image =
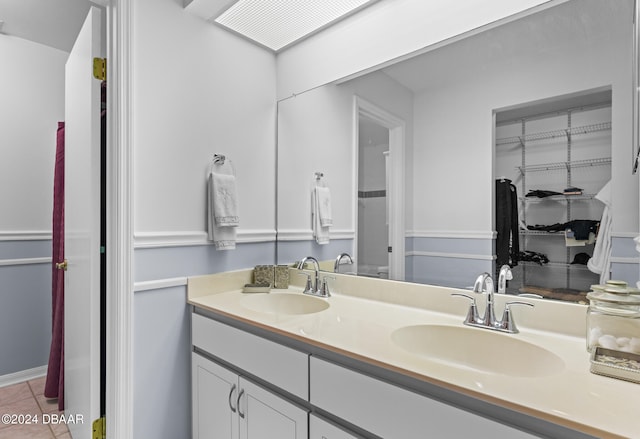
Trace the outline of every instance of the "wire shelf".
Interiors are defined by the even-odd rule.
[[[521,143],[558,138],[569,138],[572,136],[593,133],[595,132],[611,130],[611,122],[604,122],[595,124],[545,132],[527,134],[523,136],[515,136],[496,139],[496,146],[511,144]]]
[[[538,268],[543,268],[547,267],[550,268],[569,269],[581,271],[588,270],[587,266],[583,264],[573,264],[562,262],[549,262],[542,265],[532,261],[518,261],[518,265],[529,268],[533,267]]]
[[[538,203],[548,201],[557,201],[564,202],[562,201],[583,200],[590,200],[594,198],[595,194],[568,195],[561,194],[563,195],[555,195],[541,198],[537,197],[528,197],[524,196],[519,198],[523,201],[529,203]]]
[[[560,237],[564,238],[565,236],[564,230],[555,232],[542,231],[538,230],[524,230],[520,229],[519,234],[522,236],[549,236]]]
[[[522,175],[526,172],[531,172],[546,171],[564,169],[571,169],[585,167],[606,165],[611,164],[611,157],[602,157],[604,158],[599,158],[583,160],[562,162],[521,166],[516,167]]]

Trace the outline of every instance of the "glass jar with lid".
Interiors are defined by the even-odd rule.
[[[587,349],[590,353],[593,348],[600,346],[609,349],[640,354],[640,289],[629,287],[624,281],[610,281],[603,285],[591,285],[591,291],[587,296],[590,302],[587,313],[587,332],[586,337]]]

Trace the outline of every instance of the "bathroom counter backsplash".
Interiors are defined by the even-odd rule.
[[[586,306],[545,300],[519,299],[534,304],[536,308],[522,307],[512,310],[520,330],[520,334],[497,334],[539,346],[560,358],[564,368],[537,376],[515,373],[497,373],[456,366],[408,351],[392,341],[392,334],[398,329],[409,326],[430,325],[462,327],[469,305],[469,301],[451,297],[452,293],[475,294],[470,291],[370,278],[331,274],[331,297],[327,299],[329,306],[321,311],[304,314],[283,314],[253,306],[255,293],[242,293],[242,286],[253,281],[252,269],[188,278],[188,302],[194,306],[240,320],[308,344],[349,356],[441,386],[597,436],[637,437],[640,433],[640,419],[637,415],[640,399],[640,385],[589,373],[590,363],[585,341]],[[292,274],[288,290],[274,289],[270,294],[302,294],[305,277]],[[501,314],[506,297],[495,294],[496,311]],[[479,312],[483,311],[484,301],[479,299]],[[490,331],[469,327],[469,331]]]

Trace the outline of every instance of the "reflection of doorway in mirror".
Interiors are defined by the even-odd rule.
[[[354,205],[354,215],[356,227],[354,250],[358,267],[367,266],[368,272],[362,273],[397,280],[405,280],[405,219],[404,188],[405,122],[383,109],[355,95],[354,140],[353,149],[355,157],[354,164],[354,183],[360,193],[362,187],[365,193],[371,191],[370,198],[379,198],[374,191],[385,191],[385,199],[377,200],[377,209],[361,212],[359,208],[375,204],[359,199]],[[373,149],[374,153],[360,153],[360,138],[367,144],[366,128],[361,128],[361,120],[365,120],[377,127],[383,137],[376,141],[371,135],[372,145],[385,145]],[[364,227],[371,221],[377,225],[373,232],[361,231],[359,226],[365,222]],[[360,155],[368,157],[362,172],[358,164]],[[375,182],[375,189],[369,189],[369,180]],[[360,181],[367,176],[367,186],[363,186]],[[367,163],[374,161],[378,166],[370,168]],[[370,243],[376,248],[370,256]],[[388,150],[388,155],[382,154]]]
[[[589,262],[595,251],[595,245],[598,240],[609,240],[605,227],[598,227],[608,198],[603,190],[611,178],[612,136],[612,88],[606,87],[534,102],[497,112],[495,130],[495,163],[494,174],[499,182],[502,176],[516,188],[518,222],[515,239],[519,239],[519,251],[512,264],[513,280],[507,285],[507,291],[516,294],[535,294],[554,299],[586,303],[586,295],[591,285],[599,283],[598,271],[609,270]],[[501,198],[496,195],[497,271],[501,263],[500,228],[497,224],[499,214],[505,216],[501,206]]]
[[[388,198],[387,158],[389,150],[389,129],[366,117],[360,115],[358,131],[358,225],[357,273],[362,275],[376,277],[387,278],[389,273],[388,250],[389,243]]]

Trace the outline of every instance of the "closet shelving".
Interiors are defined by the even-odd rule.
[[[611,131],[610,104],[600,102],[596,105],[558,109],[547,113],[531,113],[531,117],[523,117],[501,123],[510,126],[503,133],[519,135],[498,136],[495,142],[497,155],[502,153],[511,157],[504,160],[516,166],[513,181],[519,193],[520,222],[528,225],[562,223],[577,219],[599,219],[592,212],[597,212],[599,203],[594,196],[611,176],[610,137],[606,132]],[[510,282],[509,290],[516,293],[521,292],[525,286],[540,286],[551,290],[560,289],[580,291],[588,291],[589,285],[597,282],[597,276],[590,272],[584,264],[571,264],[576,253],[583,252],[593,254],[593,244],[582,247],[566,247],[564,231],[552,232],[520,228],[520,251],[531,250],[548,255],[550,262],[541,265],[530,261],[519,261],[514,270],[514,280]],[[525,196],[529,190],[543,189],[535,185],[547,186],[548,190],[561,191],[566,187],[583,184],[586,174],[590,180],[583,194],[559,194],[541,198]],[[593,117],[585,112],[602,109],[609,110],[609,115]],[[496,169],[496,175],[504,175],[509,169]],[[584,212],[591,212],[592,217],[586,218]],[[544,127],[559,128],[545,131]],[[586,153],[583,146],[588,144]]]
[[[576,135],[588,134],[611,129],[611,122],[605,122],[601,123],[592,124],[564,129],[541,132],[536,133],[524,134],[520,136],[513,136],[496,139],[496,146],[518,143],[522,144],[529,141],[553,139],[563,137],[569,137]]]
[[[583,160],[559,162],[553,163],[538,164],[525,166],[525,165],[517,167],[522,175],[527,172],[541,172],[555,170],[565,169],[569,170],[578,168],[587,167],[607,165],[611,164],[611,157],[602,157],[600,158],[596,158]]]

